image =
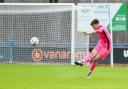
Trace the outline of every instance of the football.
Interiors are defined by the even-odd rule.
[[[30,41],[32,45],[38,45],[39,43],[39,39],[36,37],[32,37]]]

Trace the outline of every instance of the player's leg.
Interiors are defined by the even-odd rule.
[[[101,47],[100,43],[98,43],[91,53],[84,58],[83,61],[83,62],[87,63],[85,62],[91,62],[93,59],[98,53],[101,49]]]
[[[86,56],[83,60],[84,63],[89,62],[91,62],[96,55],[97,55],[98,51],[97,50],[93,50],[90,54]]]
[[[97,52],[96,50],[93,50],[90,54],[85,57],[82,61],[76,61],[75,64],[78,65],[83,66],[83,64],[87,62],[91,62],[95,56],[96,56]]]
[[[91,62],[95,56],[96,56],[100,49],[101,49],[100,44],[96,44],[98,45],[93,49],[91,53],[84,57],[85,58],[81,61],[76,61],[75,64],[78,65],[83,66],[83,64],[85,64],[87,62]]]
[[[90,78],[91,75],[97,65],[97,61],[101,59],[100,56],[97,55],[93,60],[90,66],[89,72],[87,74],[87,78]]]
[[[107,58],[106,57],[110,54],[111,51],[108,51],[106,48],[102,48],[93,59],[93,61],[91,65],[88,73],[87,75],[88,79],[94,70],[97,64],[98,59],[99,60],[103,60]]]
[[[88,77],[86,78],[90,78],[90,77],[97,64],[97,61],[93,61],[90,66],[89,72],[88,72],[86,76]]]
[[[90,67],[89,72],[93,72],[93,71],[95,68],[97,64],[97,61],[102,59],[101,58],[98,54],[93,60]]]

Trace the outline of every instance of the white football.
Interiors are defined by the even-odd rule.
[[[39,39],[36,37],[32,37],[30,41],[32,45],[33,44],[38,45],[39,43]]]

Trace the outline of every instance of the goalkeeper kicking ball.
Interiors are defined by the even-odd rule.
[[[30,41],[33,46],[35,46],[39,44],[39,39],[36,37],[32,37]]]

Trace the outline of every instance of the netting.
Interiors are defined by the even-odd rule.
[[[75,50],[75,59],[76,61],[80,60],[84,60],[83,59],[89,52],[89,35],[85,35],[84,33],[77,31],[79,30],[78,25],[78,17],[79,19],[78,15],[78,11],[76,8],[75,13],[75,37],[74,35],[75,39],[75,44],[74,42],[75,46],[74,48]]]
[[[75,37],[75,30],[72,26],[76,24],[74,20],[74,16],[72,8],[72,5],[16,5],[10,4],[12,5],[0,5],[0,32],[1,30],[0,37],[0,44],[1,42],[0,49],[0,62],[3,63],[9,63],[7,62],[14,63],[35,63],[35,59],[34,61],[32,57],[32,52],[33,50],[30,43],[30,39],[33,37],[38,37],[40,42],[38,46],[42,53],[42,57],[39,63],[70,63],[75,60],[82,59],[84,54],[85,54],[85,48],[87,49],[85,45],[88,43],[83,44],[83,42],[81,45],[81,40],[78,40],[82,37],[81,36],[76,34],[76,38],[77,38],[74,42],[72,39],[74,35]],[[86,42],[86,37],[85,39],[81,39]]]
[[[65,8],[63,7],[69,8],[67,7],[71,8],[71,6],[60,6],[36,5],[32,6],[26,5],[12,5],[10,6],[0,6],[1,10],[0,17],[1,40],[1,43],[4,45],[1,45],[1,56],[3,60],[3,61],[8,60],[12,62],[33,62],[31,52],[32,54],[32,50],[30,42],[31,37],[38,37],[40,41],[39,47],[42,51],[43,53],[43,57],[41,61],[46,63],[49,62],[69,62],[70,64],[70,55],[69,53],[67,58],[60,58],[63,56],[61,52],[67,53],[68,51],[70,54],[71,50],[71,39],[72,15],[72,11],[70,10],[65,10]],[[58,9],[55,11],[56,8],[60,7],[64,9],[61,11],[56,11],[60,9]]]

